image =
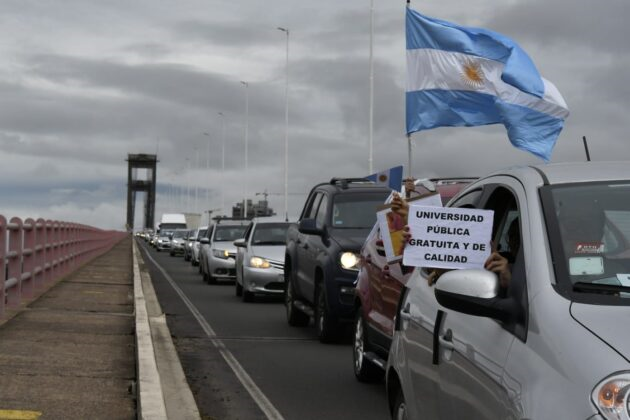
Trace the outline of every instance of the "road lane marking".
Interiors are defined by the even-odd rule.
[[[194,316],[214,346],[219,352],[244,387],[268,419],[273,420],[285,420],[280,413],[253,380],[233,355],[226,347],[222,340],[218,338],[216,334],[212,328],[195,306],[187,297],[171,277],[152,257],[147,251],[145,254],[164,276]]]
[[[0,409],[0,420],[37,420],[43,414],[37,411],[17,410],[4,410]]]

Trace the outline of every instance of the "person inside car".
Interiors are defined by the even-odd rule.
[[[494,246],[492,247],[493,251],[484,263],[484,268],[497,274],[500,286],[502,290],[506,290],[510,283],[512,275],[512,267],[520,246],[521,239],[520,234],[519,219],[517,216],[511,223],[508,229],[507,234],[508,249],[504,251],[500,251]],[[406,217],[409,211],[409,205],[404,198],[395,193],[392,202],[392,210]],[[437,268],[429,268],[429,274],[427,278],[429,285],[434,285],[442,273],[450,270]],[[404,228],[404,244],[408,243],[411,238],[408,224]],[[401,269],[405,272],[413,270],[413,267],[404,266],[400,260]]]

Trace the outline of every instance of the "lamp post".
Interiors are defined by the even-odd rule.
[[[210,162],[209,164],[210,156],[210,144],[211,138],[209,133],[203,131],[203,135],[208,137],[206,155],[206,174],[209,174]],[[205,187],[206,193],[206,206],[204,207],[208,208],[209,206],[209,188]]]
[[[222,156],[221,179],[221,211],[224,215],[225,209],[225,151],[225,127],[224,114],[221,112],[218,113],[221,119],[221,132],[222,152]]]
[[[194,181],[195,189],[195,201],[194,212],[198,214],[199,209],[198,205],[199,187],[198,179],[195,177]],[[198,149],[196,146],[194,149],[196,158],[195,167],[194,169],[197,170],[199,167],[199,156]]]
[[[374,0],[371,0],[370,11],[370,18],[369,63],[369,133],[368,137],[369,141],[368,174],[373,174],[373,125],[374,103],[374,75],[373,52],[373,43],[374,21]]]
[[[186,212],[190,212],[190,169],[191,171],[190,162],[190,158],[186,156],[187,168],[186,177],[187,181],[187,185],[186,206]]]
[[[290,35],[289,29],[280,27],[276,28],[281,31],[286,33],[286,71],[285,94],[285,168],[284,172],[285,194],[285,202],[284,204],[285,218],[288,222],[288,140],[289,118],[289,102],[288,98],[289,86],[289,33]]]
[[[248,211],[248,202],[247,198],[248,192],[248,182],[249,178],[248,171],[248,130],[249,108],[249,95],[248,91],[249,83],[244,81],[239,82],[245,87],[246,98],[245,111],[245,168],[244,191],[244,218],[247,219]]]

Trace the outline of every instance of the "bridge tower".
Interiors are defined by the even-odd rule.
[[[127,209],[127,223],[126,225],[128,230],[133,230],[134,224],[136,191],[145,192],[144,209],[144,229],[154,229],[155,225],[155,209],[156,187],[156,181],[157,155],[141,154],[128,154],[128,158]],[[138,169],[146,169],[146,179],[138,179]]]

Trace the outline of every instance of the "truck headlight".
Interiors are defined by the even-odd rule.
[[[271,266],[270,265],[269,261],[263,258],[259,257],[252,257],[250,260],[250,266],[256,268],[268,268]]]
[[[213,249],[212,252],[215,257],[223,259],[227,259],[229,256],[229,254],[227,250],[225,250]]]
[[[592,400],[602,416],[608,420],[626,420],[630,418],[630,372],[623,372],[611,376],[605,379],[596,386],[591,395]]]
[[[352,252],[345,252],[340,255],[340,263],[343,268],[349,270],[358,270],[358,268],[359,258],[357,254]]]

